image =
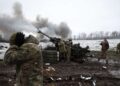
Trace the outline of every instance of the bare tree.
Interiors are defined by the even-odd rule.
[[[114,38],[118,37],[118,32],[117,31],[113,31],[111,34],[112,37]]]

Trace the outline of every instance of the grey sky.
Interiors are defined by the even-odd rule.
[[[72,31],[73,35],[76,34],[83,32],[90,33],[90,32],[101,31],[111,31],[115,30],[120,31],[120,0],[0,0],[0,13],[3,14],[7,14],[12,15],[13,12],[12,7],[13,9],[13,4],[17,1],[21,3],[22,5],[24,17],[32,21],[35,20],[36,16],[39,14],[43,17],[50,19],[48,20],[56,24],[58,24],[63,21],[66,22]]]

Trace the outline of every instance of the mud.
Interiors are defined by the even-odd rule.
[[[94,53],[94,57],[88,59],[86,62],[82,63],[71,62],[67,62],[61,61],[63,62],[59,62],[56,64],[50,64],[50,66],[54,67],[56,71],[55,72],[55,73],[50,76],[52,77],[49,77],[48,81],[45,81],[44,79],[44,86],[120,86],[120,61],[118,60],[119,56],[118,54],[118,57],[113,59],[114,58],[109,58],[109,64],[107,65],[106,66],[104,60],[102,60],[99,62],[98,62],[96,57],[100,56],[98,55],[99,53],[95,54]],[[0,63],[0,86],[14,86],[15,82],[15,66],[11,66],[13,67],[4,64],[1,60]]]
[[[107,69],[103,68],[103,65],[105,65],[97,62],[89,62],[81,64],[75,63],[71,62],[73,63],[68,63],[62,62],[64,63],[60,63],[56,65],[53,65],[54,68],[55,66],[56,71],[57,72],[53,75],[62,79],[59,84],[58,86],[70,86],[70,82],[71,84],[71,86],[116,86],[120,86],[120,75],[118,70],[120,67],[119,65],[109,65],[108,64]],[[86,80],[85,78],[81,78],[81,76],[86,77],[86,78],[91,77],[91,79]],[[69,81],[70,77],[72,78],[71,81],[70,79]],[[67,78],[68,80],[66,80]],[[62,81],[64,82],[61,82]],[[80,84],[81,82],[81,85]],[[63,85],[60,85],[61,84]],[[66,84],[68,85],[65,85]]]

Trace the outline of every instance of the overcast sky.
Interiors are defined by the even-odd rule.
[[[26,18],[32,21],[34,21],[37,15],[40,14],[42,17],[47,18],[48,18],[48,20],[56,24],[58,24],[61,22],[66,22],[72,31],[73,35],[80,34],[78,33],[84,32],[88,33],[98,31],[111,31],[115,30],[120,31],[120,0],[0,0],[0,14],[7,14],[12,15],[13,13],[13,4],[16,2],[20,2],[22,5],[23,13]]]

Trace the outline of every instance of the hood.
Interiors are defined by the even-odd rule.
[[[39,42],[34,36],[30,35],[25,39],[25,43],[32,43],[39,44]]]

